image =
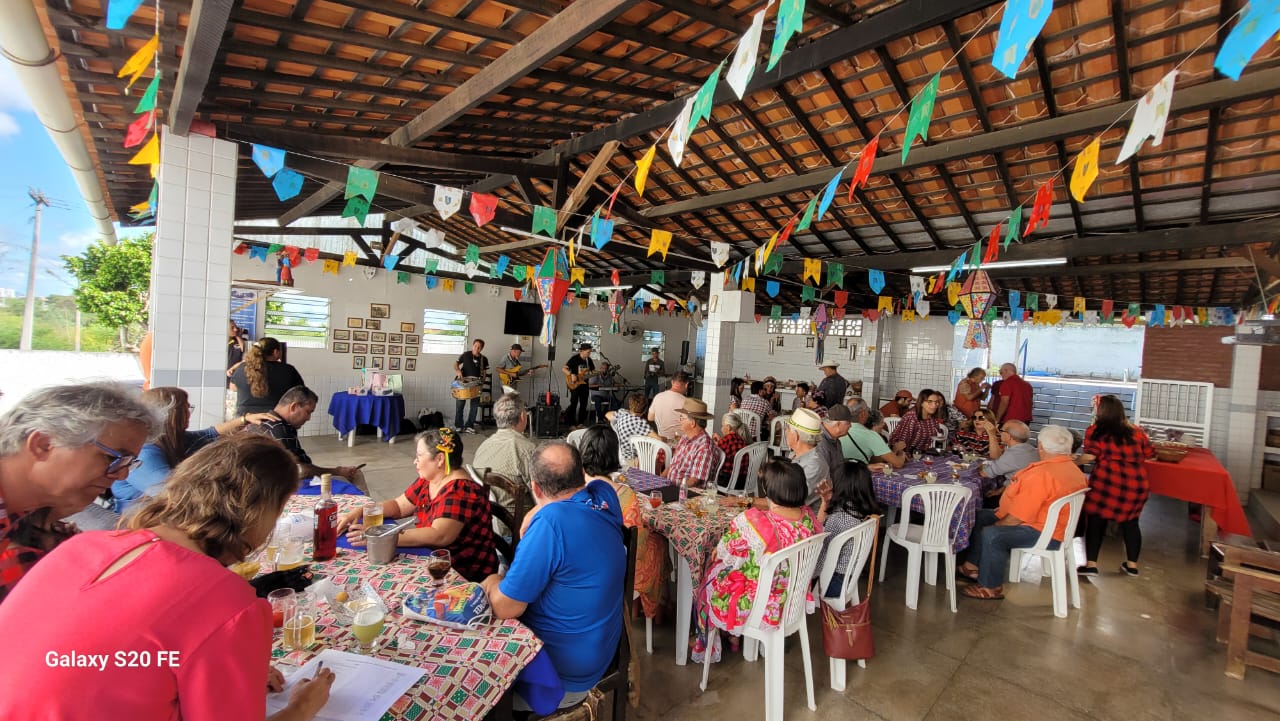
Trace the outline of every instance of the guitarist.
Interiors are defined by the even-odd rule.
[[[497,364],[497,368],[501,384],[513,387],[528,374],[539,369],[547,367],[545,363],[526,369],[522,367],[521,356],[523,349],[519,343],[511,345],[508,355],[503,357]]]
[[[584,423],[588,413],[589,393],[588,377],[596,370],[594,364],[590,357],[592,346],[588,343],[582,343],[579,348],[577,354],[570,358],[563,368],[565,375],[570,397],[570,403],[568,411],[568,423],[573,426],[578,426]]]

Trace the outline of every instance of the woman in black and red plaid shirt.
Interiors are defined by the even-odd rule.
[[[748,431],[739,417],[731,412],[724,415],[722,419],[721,433],[714,436],[716,444],[724,454],[725,460],[723,465],[718,474],[722,486],[728,482],[732,474],[732,466],[736,453],[747,446],[749,442],[746,437]],[[739,481],[745,487],[746,479],[740,476]],[[744,472],[747,459],[743,459],[742,463]]]
[[[1149,487],[1145,471],[1145,460],[1155,454],[1149,438],[1141,428],[1128,422],[1122,402],[1114,394],[1100,397],[1095,422],[1086,431],[1083,452],[1077,462],[1081,464],[1094,463],[1084,507],[1086,565],[1078,569],[1081,575],[1096,575],[1098,571],[1096,563],[1108,521],[1117,522],[1126,546],[1127,561],[1120,566],[1122,571],[1131,576],[1139,575],[1137,564],[1142,542],[1138,520],[1149,494]]]

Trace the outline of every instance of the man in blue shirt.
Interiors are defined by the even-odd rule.
[[[596,480],[586,484],[579,450],[559,440],[541,444],[530,458],[529,474],[536,507],[529,512],[514,561],[505,577],[494,574],[483,582],[495,615],[500,619],[518,618],[542,640],[566,692],[559,706],[564,708],[580,703],[605,673],[616,652],[622,631],[622,610],[626,560],[621,510],[617,495],[608,483]],[[523,698],[515,697],[516,708],[521,710]]]

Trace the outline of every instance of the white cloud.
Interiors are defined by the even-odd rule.
[[[54,245],[60,254],[77,255],[100,237],[96,229],[85,229],[85,230],[66,232],[61,234]]]
[[[0,139],[18,135],[22,132],[15,118],[11,115],[4,112],[0,112]]]
[[[33,107],[10,62],[6,60],[0,62],[0,110],[25,111],[32,111]]]

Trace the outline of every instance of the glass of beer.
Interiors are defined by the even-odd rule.
[[[451,553],[446,549],[436,549],[428,558],[428,571],[433,580],[433,588],[438,589],[442,587],[444,580],[451,568]]]
[[[382,502],[370,500],[365,502],[362,508],[362,516],[363,526],[366,530],[380,526],[384,523],[384,512]]]
[[[310,593],[305,592],[295,594],[293,602],[286,610],[284,618],[283,635],[283,647],[290,652],[289,657],[294,658],[310,647],[315,643],[316,629],[316,614],[314,597]]]
[[[649,495],[649,502],[651,507],[655,509],[661,507],[663,500],[662,495],[660,491],[652,491]]]
[[[363,603],[355,613],[352,623],[352,632],[358,642],[357,652],[368,655],[375,650],[375,641],[382,632],[385,624],[385,614],[377,602],[371,600]]]

